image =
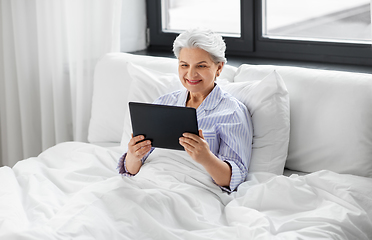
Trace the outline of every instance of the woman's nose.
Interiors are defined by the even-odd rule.
[[[188,76],[191,80],[192,79],[198,75],[197,71],[196,70],[196,69],[191,67],[188,72]]]

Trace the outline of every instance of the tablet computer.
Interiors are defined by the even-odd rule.
[[[185,150],[179,143],[179,138],[186,132],[198,135],[198,127],[196,113],[196,109],[188,107],[181,107],[153,104],[134,102],[129,102],[129,107],[133,133],[134,136],[140,135],[144,135],[146,140],[151,140],[153,148],[154,147],[181,150]]]

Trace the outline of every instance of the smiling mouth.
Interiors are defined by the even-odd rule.
[[[191,80],[187,79],[187,82],[192,85],[195,85],[201,82],[201,80]]]

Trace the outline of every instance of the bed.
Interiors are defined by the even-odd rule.
[[[117,173],[118,160],[125,151],[130,132],[130,124],[127,105],[128,101],[150,102],[160,95],[180,87],[177,77],[177,61],[172,58],[142,56],[124,53],[110,53],[103,57],[96,66],[92,112],[89,130],[89,143],[75,142],[61,143],[45,151],[38,156],[20,161],[13,168],[5,167],[0,168],[0,239],[372,239],[372,121],[372,75],[364,74],[278,66],[267,66],[243,65],[237,68],[227,65],[217,81],[224,90],[239,98],[250,109],[254,126],[252,161],[247,179],[235,192],[228,194],[215,185],[202,167],[190,159],[184,151],[156,149],[135,177],[123,177]]]

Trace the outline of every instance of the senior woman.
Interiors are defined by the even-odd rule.
[[[208,30],[192,29],[179,35],[174,41],[173,50],[179,62],[178,72],[180,80],[185,89],[162,96],[153,103],[157,104],[192,107],[197,109],[197,118],[199,129],[199,135],[184,133],[179,142],[192,159],[201,164],[210,175],[214,182],[227,192],[233,191],[245,180],[251,156],[252,142],[252,123],[250,114],[245,106],[229,94],[221,90],[215,82],[216,78],[220,75],[226,61],[225,54],[226,46],[221,36]],[[128,143],[128,152],[124,154],[119,163],[119,170],[121,174],[132,176],[138,173],[142,165],[153,149],[149,140],[143,141],[144,136],[134,136]]]

